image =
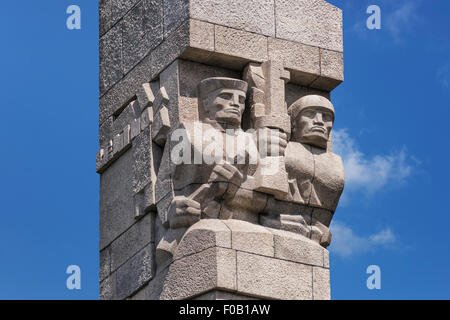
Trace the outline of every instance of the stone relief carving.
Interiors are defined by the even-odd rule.
[[[163,86],[155,94],[147,82],[136,93],[137,99],[130,104],[140,116],[125,125],[124,129],[110,140],[108,146],[103,146],[97,156],[97,171],[101,172],[126,150],[137,135],[149,126],[153,142],[164,149],[158,173],[151,168],[151,181],[135,193],[136,219],[142,216],[156,206],[161,226],[156,251],[157,264],[168,262],[175,254],[177,246],[188,228],[202,219],[236,219],[297,233],[313,240],[326,248],[331,242],[331,234],[328,228],[344,187],[344,171],[340,157],[327,150],[334,120],[334,107],[327,98],[317,95],[307,95],[299,99],[287,108],[284,93],[284,85],[289,79],[289,74],[279,63],[268,61],[261,64],[250,63],[242,73],[245,80],[220,77],[206,78],[198,84],[198,106],[205,115],[200,121],[182,122],[175,128],[171,128],[168,106],[169,96]],[[246,126],[249,130],[243,131],[244,112],[248,115]]]
[[[100,290],[102,299],[218,299],[226,294],[227,298],[304,299],[330,299],[328,244],[331,238],[328,228],[343,187],[343,174],[340,159],[332,153],[330,134],[334,112],[329,101],[312,98],[312,93],[326,97],[343,79],[342,11],[325,1],[294,1],[278,4],[274,14],[272,1],[264,0],[245,7],[238,1],[185,1],[190,10],[167,10],[164,2],[136,0],[130,10],[121,10],[118,15],[101,17],[100,60],[99,151],[97,155],[97,171],[100,175]],[[101,1],[100,13],[111,12],[121,1]],[[143,20],[153,23],[136,23]]]
[[[266,62],[261,65],[250,64],[244,73],[245,80],[215,77],[202,80],[198,86],[198,108],[204,108],[206,116],[198,122],[181,123],[167,140],[156,182],[156,197],[162,199],[157,205],[162,232],[156,251],[156,260],[159,265],[168,262],[175,254],[177,246],[188,228],[202,219],[235,219],[298,233],[317,242],[325,247],[330,244],[331,234],[328,228],[344,186],[343,166],[340,157],[327,150],[334,118],[334,107],[328,99],[317,95],[308,95],[298,99],[287,109],[284,97],[284,84],[289,75],[274,62]],[[247,104],[250,108],[250,130],[242,130],[242,119]],[[276,171],[265,176],[261,168],[271,162],[276,162]]]
[[[170,123],[167,106],[169,99],[165,88],[161,87],[155,96],[151,88],[149,83],[145,83],[135,92],[136,98],[129,105],[137,116],[132,119],[121,128],[120,132],[107,141],[107,145],[101,146],[99,151],[96,156],[96,172],[101,173],[113,162],[131,146],[132,140],[136,137],[150,125],[152,126],[152,140],[160,146],[164,146],[170,127]]]
[[[157,191],[171,189],[168,201],[158,205],[158,211],[161,222],[167,229],[157,248],[157,261],[165,260],[167,256],[174,255],[176,247],[186,228],[203,218],[238,219],[258,223],[258,212],[265,207],[266,197],[263,193],[257,194],[253,189],[251,176],[258,159],[250,160],[254,157],[259,157],[254,134],[242,130],[241,123],[246,101],[247,82],[237,79],[215,77],[203,80],[198,87],[199,107],[204,108],[206,116],[201,122],[183,123],[172,134],[172,139],[178,131],[182,135],[183,161],[177,160],[179,141],[172,141],[165,149],[156,185]]]
[[[286,149],[285,161],[289,179],[289,194],[283,200],[294,204],[288,210],[280,211],[274,209],[281,206],[276,200],[269,204],[266,211],[267,214],[262,216],[262,223],[266,225],[297,232],[318,242],[325,247],[329,245],[331,240],[331,234],[328,228],[344,187],[344,170],[342,162],[339,156],[327,151],[327,147],[334,120],[334,107],[328,99],[318,95],[307,95],[297,100],[289,107],[288,111],[291,118],[292,130],[292,137]]]

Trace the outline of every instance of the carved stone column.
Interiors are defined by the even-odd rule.
[[[249,0],[245,2],[234,0],[100,0],[100,87],[98,172],[100,179],[100,299],[330,299],[329,260],[326,248],[330,241],[329,226],[343,188],[343,170],[340,158],[332,153],[330,133],[335,111],[328,99],[331,91],[343,81],[342,11],[323,0]],[[175,149],[174,131],[184,129],[192,151],[205,140],[194,141],[195,125],[199,123],[225,136],[228,129],[237,130],[236,137],[246,130],[264,128],[286,137],[288,143],[284,154],[266,157],[259,155],[260,143],[255,140],[255,148],[242,151],[248,156],[256,149],[258,161],[254,168],[236,165],[174,164],[171,152]],[[218,97],[231,100],[245,108],[238,121],[213,119],[208,104]],[[304,122],[301,117],[320,119],[323,138],[305,138],[300,132]],[[258,167],[271,159],[279,159],[281,174],[267,177],[258,176]],[[189,208],[190,219],[176,220],[180,209]]]

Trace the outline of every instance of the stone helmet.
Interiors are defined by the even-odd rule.
[[[334,108],[330,100],[322,96],[318,95],[306,95],[299,99],[294,102],[288,109],[288,113],[291,118],[291,122],[294,122],[303,110],[314,107],[319,108],[325,109],[332,112],[333,118],[333,122],[335,113]]]
[[[219,89],[233,89],[242,91],[247,94],[248,85],[247,82],[243,81],[244,80],[222,77],[211,77],[213,78],[208,78],[201,81],[198,85],[198,96],[201,100],[207,98],[209,94]]]

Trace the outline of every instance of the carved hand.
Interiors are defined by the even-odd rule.
[[[287,134],[277,129],[263,128],[258,130],[258,150],[263,151],[265,146],[267,151],[267,155],[263,152],[262,156],[284,156],[287,145]]]
[[[200,204],[198,202],[188,198],[184,196],[176,196],[172,201],[169,210],[169,218],[170,228],[174,229],[186,227],[186,228],[192,225],[200,220],[201,214]]]
[[[239,170],[234,166],[227,162],[223,162],[225,163],[217,164],[213,169],[213,173],[212,173],[210,181],[213,182],[231,182],[239,186],[242,182],[243,181],[243,177]]]
[[[234,196],[234,195],[243,181],[243,176],[237,168],[229,163],[225,162],[217,165],[213,168],[213,172],[210,178],[210,182],[228,182],[228,184],[221,184],[226,188],[222,191],[227,193],[222,196],[226,199]]]

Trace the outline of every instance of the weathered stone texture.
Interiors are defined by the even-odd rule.
[[[222,248],[214,247],[175,261],[170,267],[168,275],[165,281],[164,287],[160,298],[164,300],[167,299],[174,300],[191,298],[197,295],[211,290],[216,288],[236,291],[236,254],[234,250]]]
[[[330,267],[329,262],[330,258],[329,260],[329,252],[328,250],[324,250],[324,268],[328,268]]]
[[[275,258],[297,262],[310,265],[323,266],[323,252],[325,249],[316,243],[303,236],[290,232],[274,229],[269,229],[274,235],[274,244]]]
[[[158,74],[162,71],[171,63],[177,58],[189,47],[189,24],[190,23],[186,22],[175,32],[153,51],[151,52],[152,66],[152,74]]]
[[[123,77],[122,60],[122,34],[121,25],[117,24],[102,38],[100,39],[99,48],[99,55],[100,61],[99,70],[100,74],[99,77],[100,81],[99,85],[100,95],[104,93]]]
[[[113,135],[112,130],[113,120],[114,122],[112,115],[111,117],[107,118],[101,126],[100,125],[99,132],[99,146],[101,147],[106,145]]]
[[[123,35],[123,51],[122,55],[123,59],[123,70],[125,74],[148,53],[163,41],[163,19],[162,0],[143,0],[130,10],[130,11],[123,19],[122,27]]]
[[[320,57],[319,48],[289,41],[279,39],[269,38],[268,45],[269,59],[278,60],[283,62],[285,68],[291,71],[291,81],[292,81],[298,84],[309,85],[320,75]]]
[[[330,91],[343,81],[342,11],[323,0],[249,0],[245,2],[230,0],[100,0],[100,90],[99,129],[100,151],[97,155],[97,170],[100,174],[100,299],[330,299],[329,252],[325,249],[327,233],[343,184],[341,163],[331,152],[331,139],[318,146],[293,140],[289,141],[280,168],[286,179],[273,175],[264,178],[269,187],[260,190],[256,166],[245,170],[239,167],[242,180],[227,172],[222,193],[202,202],[202,218],[218,217],[225,220],[203,219],[193,225],[171,228],[168,218],[168,209],[175,196],[189,196],[215,179],[208,170],[189,172],[200,180],[190,179],[189,174],[177,171],[174,179],[169,156],[172,146],[168,143],[171,131],[180,126],[187,127],[195,121],[204,121],[208,112],[203,104],[210,98],[199,101],[197,87],[200,81],[213,77],[242,78],[245,67],[251,62],[257,67],[276,66],[252,80],[265,82],[264,87],[250,86],[254,96],[246,95],[253,102],[245,112],[245,124],[239,126],[283,130],[291,140],[291,121],[285,109],[302,97],[313,94],[329,99]],[[260,167],[266,162],[271,163],[272,156],[258,158]],[[219,190],[219,182],[215,181],[207,190]],[[245,98],[239,96],[240,110],[244,110]],[[268,192],[272,188],[281,190],[279,194]],[[203,198],[197,194],[192,202]],[[223,129],[232,123],[221,123]]]
[[[133,192],[136,193],[140,192],[147,185],[152,182],[152,172],[153,168],[152,163],[152,144],[150,127],[148,127],[140,133],[133,142],[133,146],[132,150],[133,154],[133,160],[132,164],[133,172]]]
[[[312,300],[312,267],[305,265],[296,263],[242,252],[237,252],[237,277],[238,281],[237,286],[239,292],[257,297],[277,299]]]
[[[116,299],[116,274],[114,273],[108,277],[101,281],[99,286],[100,288],[100,297],[99,295],[100,300],[112,300]]]
[[[321,268],[317,267],[313,267],[313,299],[316,300],[330,300],[330,273],[329,269]]]
[[[127,107],[120,112],[120,114],[113,116],[114,120],[112,124],[111,132],[111,136],[117,135],[118,134],[129,124],[136,119],[140,118],[140,114],[141,114],[139,105],[135,102],[137,101],[133,101],[127,105]]]
[[[153,241],[154,214],[148,214],[139,220],[119,237],[111,244],[111,270],[114,271],[127,261],[127,260]]]
[[[342,81],[344,80],[343,61],[343,52],[338,52],[327,50],[321,49],[321,74],[322,76],[331,78]]]
[[[190,0],[163,0],[164,20],[164,38],[166,38],[172,33],[184,22],[189,18],[189,14]]]
[[[161,270],[158,270],[156,274],[146,287],[144,287],[144,289],[146,293],[146,299],[151,300],[159,300],[162,292],[167,274],[169,270],[169,266]]]
[[[100,12],[100,94],[101,96],[105,93],[125,75],[149,53],[153,49],[163,41],[163,31],[162,0],[100,0]]]
[[[166,0],[101,0],[100,5],[100,24],[103,31],[100,43],[100,95],[105,93],[147,55],[152,57],[153,64],[146,77],[148,81],[158,74],[175,59],[179,57],[196,61],[235,68],[240,68],[248,61],[259,61],[267,57],[267,46],[263,48],[265,42],[269,41],[269,58],[270,56],[270,40],[275,48],[280,47],[281,53],[291,67],[299,68],[299,74],[294,73],[293,81],[308,82],[310,78],[302,79],[305,74],[316,74],[316,59],[311,55],[312,47],[324,49],[322,63],[325,67],[314,85],[319,88],[331,89],[342,81],[342,64],[333,52],[342,52],[342,15],[340,10],[322,0],[294,2],[290,0],[264,1],[248,0],[244,6],[234,1],[204,0],[184,0],[180,1]],[[275,38],[289,40],[284,46],[299,47],[290,53],[283,49],[283,42],[277,42]],[[119,104],[127,99],[109,99]],[[124,82],[129,83],[134,76],[130,75]],[[126,91],[127,84],[122,84],[122,90],[115,91]],[[271,56],[278,56],[280,52],[274,51]],[[277,35],[275,35],[275,19],[277,26]],[[295,56],[301,57],[300,61],[295,61]],[[99,122],[103,122],[103,115]],[[315,66],[313,71],[311,63]]]
[[[190,27],[190,42],[191,46],[197,48],[212,52],[215,47],[215,25],[202,21],[191,19],[189,20]]]
[[[342,11],[336,7],[323,0],[275,0],[276,6],[276,37],[318,47],[343,52],[342,19]]]
[[[153,244],[150,243],[120,267],[116,270],[116,291],[117,299],[124,299],[130,296],[151,280],[154,274],[154,251]]]
[[[133,214],[134,210],[132,186],[132,178],[133,176],[131,163],[133,162],[132,157],[132,152],[127,151],[102,174],[100,180],[100,250],[104,248],[127,229],[135,222]]]
[[[204,219],[195,224],[187,231],[178,248],[174,260],[177,260],[183,257],[200,252],[209,248],[218,247],[231,248],[231,231],[223,221],[215,219]]]
[[[230,28],[219,26],[215,26],[215,52],[232,56],[236,56],[250,60],[261,62],[268,59],[267,48],[267,37],[260,35]]]
[[[171,34],[185,21],[190,18],[207,22],[214,24],[252,33],[294,41],[309,45],[342,52],[342,11],[323,0],[303,0],[299,1],[287,0],[247,0],[244,5],[238,1],[204,0],[164,0],[164,36],[167,37]]]
[[[312,87],[330,91],[340,84],[344,79],[344,72],[343,53],[329,50],[320,49],[321,63],[321,76],[311,85]]]
[[[107,119],[127,105],[134,99],[137,89],[144,83],[148,82],[152,79],[151,68],[151,62],[149,54],[123,78],[117,83],[106,93],[100,97],[99,121],[100,125]]]
[[[223,289],[234,292],[228,298],[236,295],[236,299],[257,298],[296,299],[312,299],[313,289],[313,266],[317,266],[318,274],[314,283],[319,299],[326,299],[326,288],[329,284],[324,266],[324,249],[314,242],[299,235],[279,230],[269,229],[240,220],[227,220],[203,219],[193,226],[186,232],[177,249],[177,253],[169,268],[168,277],[164,283],[164,288],[160,299],[181,299],[195,297],[199,299],[221,299],[214,292],[206,293],[210,290],[218,290]]]
[[[132,297],[127,298],[127,300],[149,300],[148,297],[148,284],[144,286],[131,296]]]
[[[109,246],[100,251],[100,264],[99,277],[99,281],[101,282],[110,275],[111,271],[111,247]]]
[[[252,253],[274,257],[274,245],[273,234],[263,227],[252,223],[236,220],[224,220],[224,222],[232,232],[232,248],[236,250]]]
[[[270,36],[275,36],[274,11],[274,1],[270,0],[249,0],[244,3],[237,1],[209,0],[191,0],[191,17],[195,19],[206,21],[212,23],[237,29]]]
[[[106,32],[124,16],[139,0],[99,0],[99,32],[100,38]]]

